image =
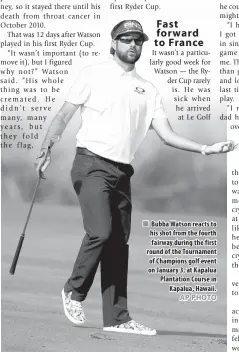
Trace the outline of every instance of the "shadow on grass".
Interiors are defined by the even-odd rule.
[[[220,338],[226,338],[226,335],[222,334],[210,333],[200,333],[184,331],[183,332],[175,331],[169,331],[157,330],[157,334],[163,336],[161,335],[182,336],[186,336],[203,337]]]
[[[207,333],[201,333],[186,331],[177,331],[161,330],[157,330],[157,335],[162,336],[181,336],[200,337],[211,338],[226,339],[227,336],[225,334]],[[121,335],[119,336],[128,335],[126,336],[131,335],[135,336],[137,334],[128,334],[122,333],[106,332],[102,330],[102,327],[90,326],[91,325],[85,326],[80,325],[78,326],[73,326],[74,328],[87,329],[93,329],[98,331],[102,331],[102,334],[106,335],[109,334],[113,336],[114,335]],[[226,341],[220,339],[220,343],[226,344]],[[144,335],[143,336],[147,336],[148,335]],[[138,336],[142,336],[142,335],[140,335]]]

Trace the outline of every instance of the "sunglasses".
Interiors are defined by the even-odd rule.
[[[127,37],[123,38],[125,37],[122,37],[118,38],[119,41],[125,44],[130,44],[133,40],[137,46],[142,46],[144,41],[142,38],[135,38]]]

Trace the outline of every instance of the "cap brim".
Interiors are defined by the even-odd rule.
[[[143,32],[142,31],[129,29],[130,30],[125,30],[119,33],[116,34],[118,35],[114,38],[112,39],[116,39],[120,36],[124,34],[133,33],[138,33],[143,37],[144,41],[148,41],[149,39],[147,35]]]

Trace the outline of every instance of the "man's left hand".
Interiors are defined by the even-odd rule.
[[[235,150],[238,146],[239,144],[238,144],[233,141],[227,141],[223,142],[219,142],[212,145],[206,147],[205,152],[207,155],[212,154],[217,154],[226,153]]]

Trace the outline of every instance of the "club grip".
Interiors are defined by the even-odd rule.
[[[20,237],[16,250],[12,263],[9,273],[12,275],[14,275],[15,271],[19,256],[22,246],[24,240],[25,234],[22,234]]]

